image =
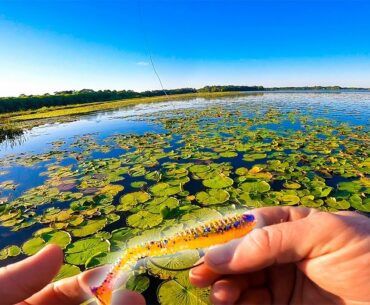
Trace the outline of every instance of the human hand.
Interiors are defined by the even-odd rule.
[[[206,263],[190,271],[190,279],[193,284],[199,287],[207,287],[212,285],[211,298],[213,304],[320,304],[370,304],[370,219],[355,212],[324,213],[314,209],[290,207],[259,208],[251,212],[256,216],[258,221],[266,226],[256,229],[241,239],[235,240],[227,244],[209,249],[204,258]]]
[[[99,278],[104,272],[99,268],[87,271],[76,276],[58,281],[59,282],[50,283],[58,272],[63,262],[63,254],[60,248],[54,245],[49,245],[35,255],[15,264],[0,268],[0,304],[5,305],[11,305],[15,304],[22,305],[77,305],[92,298],[90,287],[99,282]],[[144,298],[140,295],[129,291],[120,291],[115,294],[113,304],[127,304],[138,305],[145,304]]]

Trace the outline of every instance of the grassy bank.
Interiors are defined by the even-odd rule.
[[[11,122],[17,122],[40,119],[60,117],[65,116],[69,116],[92,113],[93,112],[117,109],[128,106],[131,106],[139,104],[160,102],[194,98],[199,97],[206,98],[210,98],[232,96],[244,95],[244,93],[232,92],[215,92],[211,93],[205,92],[203,93],[197,93],[173,95],[166,97],[167,96],[140,98],[137,98],[114,101],[93,103],[54,107],[45,107],[37,110],[8,113],[0,116],[0,119],[6,119]]]

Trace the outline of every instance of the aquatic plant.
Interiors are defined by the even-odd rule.
[[[67,277],[98,265],[114,262],[122,250],[145,241],[162,239],[188,227],[211,218],[218,218],[232,211],[265,206],[291,205],[313,207],[326,211],[355,210],[365,213],[370,213],[370,180],[369,131],[367,126],[342,123],[324,113],[316,116],[293,109],[244,103],[233,104],[232,102],[197,108],[171,110],[129,118],[162,128],[163,132],[121,133],[106,137],[94,134],[52,142],[44,152],[10,155],[0,159],[0,229],[10,237],[3,239],[0,251],[0,261],[2,265],[34,253],[49,243],[57,243],[64,249],[65,263],[56,279]],[[163,270],[147,261],[140,274],[130,280],[128,287],[142,292],[155,283],[154,276],[162,281],[155,295],[149,295],[151,302],[155,299],[162,304],[169,304],[175,295],[179,304],[207,304],[209,291],[205,289],[197,290],[189,285],[186,273]],[[195,262],[201,254],[195,251],[171,259],[159,258],[153,261],[162,266],[176,269]],[[14,173],[14,169],[35,173],[36,179],[22,179]]]

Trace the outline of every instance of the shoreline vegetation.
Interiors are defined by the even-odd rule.
[[[21,96],[17,98],[0,98],[0,143],[7,141],[12,141],[22,136],[25,130],[48,123],[59,122],[66,122],[75,120],[78,116],[101,111],[107,111],[140,104],[197,98],[209,98],[232,97],[241,96],[247,94],[262,94],[267,92],[302,91],[322,92],[351,91],[360,91],[370,92],[370,89],[360,88],[324,87],[295,87],[265,88],[261,86],[207,86],[200,89],[195,89],[189,88],[169,90],[166,91],[167,95],[164,95],[163,91],[148,91],[140,93],[132,91],[119,91],[121,92],[107,90],[103,91],[86,90],[57,92],[53,95],[33,96]],[[109,96],[111,99],[99,101],[93,101],[109,93],[117,95],[122,95],[127,94],[126,98],[122,98],[117,100],[112,99],[114,95]],[[6,109],[17,109],[13,111],[9,111]]]
[[[198,98],[214,98],[231,96],[229,97],[241,96],[246,93],[241,92],[214,92],[210,93],[192,93],[171,95],[165,96],[165,95],[153,97],[135,98],[112,101],[107,101],[63,106],[45,107],[33,110],[13,112],[10,113],[0,114],[0,120],[8,122],[8,123],[50,118],[70,116],[92,113],[93,112],[111,110],[129,106],[140,104],[162,102],[169,100],[173,101],[174,100]]]
[[[72,121],[78,119],[78,116],[101,111],[107,111],[140,104],[149,103],[163,102],[167,100],[179,100],[197,98],[197,97],[202,98],[233,97],[244,95],[244,93],[238,92],[204,92],[202,93],[194,93],[180,94],[165,96],[165,95],[153,97],[135,98],[113,101],[109,101],[81,104],[69,105],[63,106],[45,107],[33,110],[22,111],[0,114],[0,144],[4,142],[9,142],[11,146],[14,141],[22,137],[25,131],[37,126],[40,126],[49,123],[59,122],[59,123]]]
[[[322,87],[324,86],[304,87],[278,87],[266,88],[262,86],[239,86],[230,85],[226,86],[206,86],[200,89],[190,88],[171,89],[166,91],[167,96],[160,90],[137,92],[130,90],[124,90],[120,91],[112,90],[102,90],[96,91],[89,89],[85,89],[78,91],[60,91],[53,94],[35,95],[21,95],[18,97],[0,97],[0,110],[1,118],[4,118],[3,114],[9,114],[9,117],[13,117],[13,113],[26,113],[35,110],[39,110],[44,113],[46,109],[53,110],[63,107],[64,109],[71,108],[75,108],[73,106],[89,105],[107,103],[122,103],[122,101],[135,101],[142,100],[142,102],[148,98],[159,98],[163,99],[169,96],[176,99],[180,96],[183,97],[194,96],[194,97],[217,93],[256,92],[287,91],[333,91],[344,90],[353,91],[358,90],[370,92],[370,88],[347,88],[338,86]],[[114,106],[107,109],[115,108]]]

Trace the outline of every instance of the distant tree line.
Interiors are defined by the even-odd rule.
[[[102,90],[96,91],[89,89],[85,89],[77,91],[68,90],[66,91],[58,91],[53,94],[35,95],[21,95],[18,97],[6,97],[0,98],[0,113],[15,112],[17,111],[38,109],[43,107],[60,106],[98,102],[110,101],[134,98],[138,98],[160,96],[164,95],[164,91],[160,90],[137,92],[130,90],[123,90],[119,91],[113,90]],[[324,87],[320,86],[310,87],[285,87],[265,88],[262,86],[241,86],[227,85],[225,86],[206,86],[200,89],[186,88],[166,90],[167,95],[194,93],[230,92],[255,91],[290,90],[343,90],[347,89],[356,90],[366,90],[368,89],[356,88],[344,88],[337,86]]]
[[[160,90],[140,92],[136,92],[131,90],[124,90],[120,91],[112,90],[102,90],[96,91],[89,89],[85,89],[77,91],[58,91],[53,94],[35,95],[21,95],[18,97],[10,97],[0,98],[0,113],[13,112],[25,110],[30,110],[53,106],[61,106],[97,102],[110,101],[134,98],[151,97],[164,95],[164,91]],[[166,90],[167,95],[191,93],[197,92],[197,90],[192,88],[184,88],[180,89]]]
[[[231,92],[254,91],[263,91],[266,89],[262,86],[241,86],[227,85],[225,86],[206,86],[202,88],[197,90],[199,92]]]
[[[273,87],[266,89],[269,91],[282,91],[299,90],[316,91],[335,90],[344,90],[348,88],[343,88],[339,86],[306,86],[304,87]],[[356,90],[360,90],[363,88],[349,88],[347,89]]]

